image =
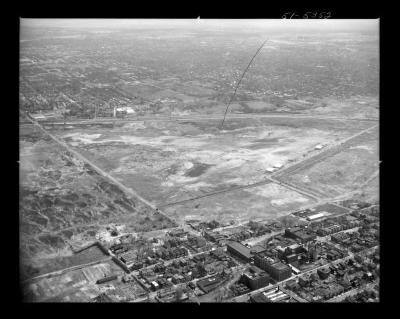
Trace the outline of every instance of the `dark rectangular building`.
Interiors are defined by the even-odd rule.
[[[299,241],[303,243],[305,243],[313,240],[316,238],[316,234],[312,233],[313,232],[297,227],[293,227],[295,228],[289,228],[285,230],[285,236]]]
[[[232,241],[227,244],[227,251],[236,256],[246,261],[247,263],[252,257],[251,251],[249,248],[238,242]]]
[[[275,260],[263,254],[258,254],[257,256],[256,254],[254,261],[255,261],[255,265],[263,270],[264,270],[273,278],[278,281],[281,281],[290,277],[292,272],[291,273],[291,268],[287,265],[284,264],[278,260]]]
[[[270,276],[264,271],[258,268],[258,267],[253,266],[249,268],[249,270],[244,273],[242,277],[242,281],[246,286],[252,290],[255,290],[264,287],[268,285],[270,281]]]

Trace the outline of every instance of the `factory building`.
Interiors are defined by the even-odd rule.
[[[252,257],[251,250],[247,247],[240,243],[238,242],[232,241],[228,243],[227,244],[227,251],[233,255],[238,257],[246,261],[247,262],[249,262]]]
[[[327,215],[329,213],[323,212],[322,212],[315,214],[311,215],[310,214],[307,218],[308,221],[313,221],[321,218]]]
[[[273,278],[278,281],[281,281],[290,277],[292,272],[289,266],[286,265],[279,261],[280,260],[273,259],[269,257],[264,254],[258,254],[254,257],[255,265],[263,270],[264,270]]]
[[[270,281],[270,276],[264,271],[257,267],[253,266],[251,266],[248,271],[245,272],[242,276],[241,280],[246,286],[252,290],[255,290],[264,287],[268,285]]]
[[[261,245],[256,245],[252,247],[251,246],[250,253],[254,255],[268,251],[267,250],[267,248]]]
[[[209,293],[211,291],[215,289],[223,282],[224,278],[222,276],[218,276],[219,275],[216,276],[201,280],[197,282],[197,286],[205,293]]]
[[[295,227],[291,228],[285,229],[285,235],[286,237],[294,239],[300,241],[301,243],[305,243],[313,240],[317,237],[316,234],[315,234],[310,231],[306,231],[308,230],[298,227]]]
[[[321,269],[321,268],[317,270],[317,273],[320,279],[323,280],[327,279],[328,278],[330,274],[330,270],[327,268]]]

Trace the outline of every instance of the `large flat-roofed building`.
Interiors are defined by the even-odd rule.
[[[201,280],[197,282],[197,286],[204,292],[207,293],[213,290],[219,286],[223,280],[223,278],[219,276],[215,276]]]
[[[289,266],[284,264],[278,260],[265,255],[266,254],[258,254],[254,256],[255,265],[263,270],[264,270],[273,278],[278,281],[281,281],[290,277],[292,272],[290,267]]]
[[[218,243],[222,241],[227,239],[227,237],[225,235],[218,232],[214,232],[206,231],[204,232],[204,236],[206,239],[216,243]]]
[[[256,246],[251,247],[250,251],[253,255],[265,252],[266,250],[267,252],[267,248],[263,246],[259,245],[254,245]]]
[[[308,230],[300,228],[301,227],[295,227],[291,228],[285,229],[285,236],[299,241],[303,243],[305,243],[313,240],[317,237],[316,234]]]
[[[227,251],[236,256],[248,262],[252,257],[251,250],[247,247],[240,243],[238,242],[232,241],[227,243]]]
[[[329,213],[325,212],[321,212],[316,214],[311,215],[310,214],[307,218],[308,221],[316,220],[326,216]]]
[[[264,271],[257,267],[253,266],[251,266],[242,276],[242,282],[249,288],[253,290],[255,290],[264,287],[268,285],[270,281],[270,276]]]

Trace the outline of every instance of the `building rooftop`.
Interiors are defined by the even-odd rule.
[[[233,249],[237,251],[241,254],[247,257],[247,258],[251,258],[252,256],[251,252],[250,254],[250,249],[242,244],[238,242],[232,241],[227,243],[227,247],[231,247]]]
[[[268,298],[262,293],[257,293],[259,294],[252,295],[250,298],[252,302],[257,303],[263,303],[270,302]]]
[[[290,267],[285,264],[279,261],[277,261],[273,263],[272,264],[275,269],[282,270],[284,270]]]
[[[251,253],[256,254],[262,252],[266,250],[266,248],[260,245],[256,245],[250,248]]]
[[[254,266],[250,266],[249,269],[251,272],[256,273],[260,273],[264,272],[264,271],[256,266],[252,265]]]

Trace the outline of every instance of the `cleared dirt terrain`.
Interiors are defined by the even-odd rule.
[[[265,180],[271,174],[266,170],[276,165],[278,171],[304,158],[318,154],[322,150],[316,150],[315,146],[321,144],[327,147],[374,125],[370,122],[287,117],[250,119],[228,119],[222,131],[219,129],[220,121],[215,120],[203,121],[138,121],[127,123],[120,123],[106,129],[92,126],[53,129],[52,133],[60,137],[84,156],[113,176],[123,184],[157,205],[165,205],[228,189],[244,186]],[[234,207],[229,194],[219,195],[226,209],[219,213],[221,218],[239,218],[238,214],[246,216],[240,207],[260,206],[260,211],[248,209],[247,215],[253,210],[252,216],[262,216],[267,218],[270,211],[271,216],[280,211],[285,212],[300,202],[293,197],[300,196],[306,205],[311,199],[292,190],[274,184],[266,186],[261,195],[257,193],[256,188],[241,191],[240,202]],[[286,197],[284,205],[272,205],[269,211],[267,203],[283,201]],[[167,212],[175,217],[182,213],[175,213],[172,206]],[[200,200],[212,202],[216,197]],[[297,196],[285,195],[285,192],[291,192]],[[210,205],[208,214],[214,214]],[[199,214],[207,216],[205,210]],[[277,193],[276,186],[281,189]]]
[[[358,190],[362,186],[369,181],[369,178],[373,176],[379,168],[379,127],[376,128],[359,136],[343,146],[341,151],[320,161],[289,174],[285,174],[283,179],[288,181],[303,188],[311,189],[328,196],[337,196]]]
[[[203,198],[186,203],[165,208],[164,211],[173,218],[182,220],[192,218],[206,221],[210,219],[210,215],[215,220],[222,222],[234,221],[239,223],[243,221],[256,219],[265,220],[279,218],[287,213],[316,202],[312,199],[274,183],[268,184],[246,189],[234,190],[230,192]]]
[[[48,259],[68,253],[68,243],[86,242],[94,239],[99,226],[113,222],[127,223],[134,231],[146,231],[160,229],[173,226],[172,222],[140,202],[129,198],[120,190],[95,172],[91,168],[75,158],[64,149],[38,131],[31,127],[21,127],[20,136],[20,237],[21,263],[40,267],[45,265]]]

